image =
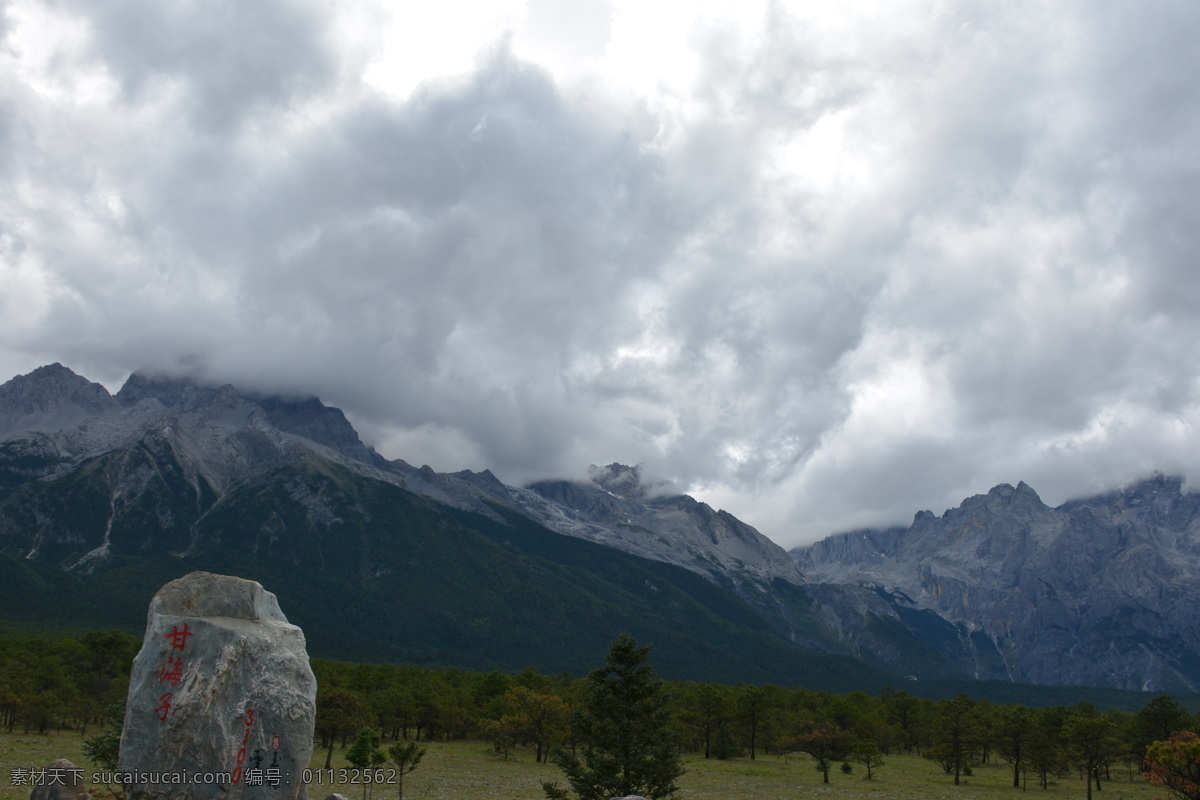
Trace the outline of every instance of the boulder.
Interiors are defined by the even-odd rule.
[[[133,664],[119,758],[128,800],[233,800],[244,797],[260,800],[307,800],[304,778],[312,754],[316,687],[301,629],[288,623],[274,596],[256,582],[196,571],[163,587],[151,601],[143,645]]]
[[[60,758],[52,762],[43,770],[38,773],[34,788],[30,794],[30,800],[92,800],[92,796],[87,792],[83,779],[83,770],[77,767],[69,760]]]

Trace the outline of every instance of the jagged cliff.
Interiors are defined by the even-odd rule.
[[[805,580],[785,551],[761,533],[724,510],[716,510],[694,499],[644,482],[639,468],[614,463],[604,467],[590,466],[588,481],[537,481],[515,497],[521,509],[550,528],[638,554],[673,563],[715,577],[750,579],[768,583],[778,579],[799,585]]]
[[[908,529],[868,530],[842,534],[791,552],[798,565],[813,582],[835,586],[878,587],[898,607],[935,613],[959,632],[943,638],[938,648],[952,662],[979,677],[1039,683],[1109,686],[1159,691],[1200,689],[1200,627],[1195,622],[1200,600],[1200,495],[1182,492],[1181,479],[1156,476],[1124,490],[1049,508],[1027,484],[1001,485],[938,516],[920,511]]]

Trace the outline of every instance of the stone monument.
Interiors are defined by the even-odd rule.
[[[119,757],[128,800],[307,800],[305,781],[313,747],[316,683],[308,661],[303,632],[286,620],[274,595],[254,581],[196,571],[167,584],[152,598],[142,647],[133,664]]]

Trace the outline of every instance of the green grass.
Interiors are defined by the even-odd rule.
[[[84,739],[76,732],[64,732],[47,735],[0,733],[0,798],[7,800],[28,800],[32,786],[12,786],[11,781],[13,768],[43,768],[57,758],[66,758],[78,766],[91,769],[82,753],[81,745]],[[100,793],[93,793],[93,797],[100,798]]]
[[[801,798],[876,798],[880,800],[998,800],[1002,798],[1085,798],[1085,784],[1074,776],[1053,782],[1048,791],[1037,788],[1032,779],[1028,791],[1012,788],[1010,771],[1004,763],[974,767],[974,775],[963,778],[963,784],[955,788],[952,778],[931,762],[918,756],[898,755],[885,756],[886,762],[871,781],[863,780],[864,770],[855,763],[853,774],[843,775],[836,765],[830,774],[830,784],[824,785],[812,759],[801,754],[785,757],[770,756],[756,760],[705,761],[701,758],[688,760],[689,774],[682,778],[680,800],[714,800],[733,797],[761,800],[797,800]],[[1102,800],[1150,800],[1163,793],[1136,776],[1132,783],[1114,773],[1115,782],[1104,784],[1104,792],[1094,795]]]
[[[880,800],[999,800],[1003,798],[1085,798],[1085,784],[1075,775],[1057,780],[1045,792],[1031,783],[1027,792],[1012,788],[1009,769],[1002,764],[980,766],[958,787],[931,762],[915,756],[888,756],[875,781],[862,780],[862,767],[856,764],[854,773],[845,776],[835,767],[824,786],[811,758],[795,755],[788,757],[763,756],[753,762],[745,758],[720,761],[691,756],[684,758],[688,771],[680,780],[679,800],[728,800],[734,798],[781,800],[870,798]],[[515,759],[504,761],[490,754],[488,744],[476,741],[427,744],[428,752],[418,769],[405,778],[404,793],[407,800],[542,800],[541,780],[562,781],[561,774],[553,765],[535,764],[531,753],[521,752]],[[66,757],[89,772],[93,769],[82,755],[79,733],[67,732],[42,735],[0,734],[0,800],[26,800],[31,788],[9,784],[13,767],[41,768],[57,757]],[[1122,767],[1096,796],[1102,800],[1151,800],[1165,794],[1136,776],[1131,783]],[[365,797],[363,785],[325,781],[309,785],[310,800],[320,800],[335,791],[355,800]],[[396,787],[377,786],[368,798],[387,800],[396,797]],[[341,751],[334,750],[334,769],[349,768]],[[314,770],[324,765],[324,751],[317,750],[311,763]],[[108,794],[99,786],[92,791],[98,800]]]

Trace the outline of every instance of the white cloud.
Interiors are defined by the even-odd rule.
[[[1200,110],[1194,80],[1200,9],[1172,1],[1137,7],[1025,3],[972,8],[932,4],[697,3],[685,15],[667,5],[595,0],[566,18],[547,3],[441,4],[408,15],[374,3],[11,3],[0,29],[0,281],[0,367],[12,375],[56,359],[111,385],[135,367],[188,370],[255,388],[313,392],[344,408],[386,455],[447,470],[490,467],[507,481],[582,472],[588,463],[635,462],[752,522],[785,545],[857,525],[905,522],[918,508],[942,509],[997,482],[1027,480],[1049,500],[1106,488],[1156,469],[1195,474],[1197,387],[1196,195]]]

